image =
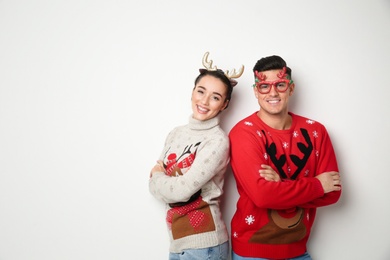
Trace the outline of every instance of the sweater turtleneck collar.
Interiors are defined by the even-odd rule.
[[[219,125],[220,120],[219,116],[209,119],[205,121],[201,121],[196,119],[191,115],[189,118],[189,128],[193,130],[205,130],[210,129],[218,125]]]

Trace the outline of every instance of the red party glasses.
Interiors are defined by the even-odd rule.
[[[281,93],[286,92],[290,84],[290,80],[288,79],[279,79],[281,80],[272,81],[274,82],[260,81],[255,83],[257,89],[259,93],[264,94],[268,94],[271,90],[272,86],[274,86],[275,90],[279,93]]]

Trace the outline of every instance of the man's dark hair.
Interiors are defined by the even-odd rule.
[[[291,80],[292,73],[291,69],[289,67],[288,68],[286,63],[280,56],[274,55],[272,56],[264,57],[259,60],[258,60],[253,69],[253,72],[257,71],[259,72],[266,71],[270,70],[283,69],[283,67],[286,67],[286,72],[290,77]]]

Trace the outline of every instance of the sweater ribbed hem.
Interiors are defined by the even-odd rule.
[[[280,245],[270,244],[244,243],[238,240],[233,238],[232,241],[232,250],[238,255],[244,257],[260,258],[277,259],[282,259],[291,258],[299,256],[303,254],[307,251],[306,247],[306,243],[307,239],[291,244],[286,244]]]
[[[193,235],[172,241],[170,247],[170,252],[175,253],[181,253],[185,249],[198,249],[216,246],[221,244],[229,240],[229,237],[226,229],[222,230]]]

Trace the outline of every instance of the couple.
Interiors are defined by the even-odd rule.
[[[336,158],[329,135],[322,123],[291,113],[288,109],[289,98],[293,95],[295,88],[290,69],[282,58],[274,55],[259,59],[253,68],[254,78],[253,91],[260,109],[237,123],[227,136],[219,125],[219,114],[228,107],[236,81],[243,73],[244,66],[237,72],[227,73],[213,65],[206,52],[203,58],[203,67],[195,80],[191,99],[193,112],[187,125],[176,127],[167,136],[164,148],[156,164],[150,172],[149,189],[153,196],[167,204],[166,222],[168,226],[170,241],[169,260],[220,260],[229,258],[229,237],[226,226],[221,215],[219,200],[223,192],[224,174],[230,161],[239,194],[236,211],[231,222],[232,260],[265,259],[311,259],[306,247],[316,213],[316,208],[336,203],[341,195],[341,182]]]

